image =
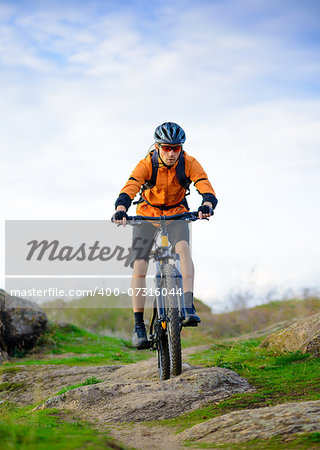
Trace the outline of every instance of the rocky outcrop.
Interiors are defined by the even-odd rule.
[[[1,399],[8,401],[20,406],[29,405],[45,401],[50,396],[55,394],[65,387],[82,383],[88,378],[93,376],[102,380],[106,380],[112,371],[117,370],[122,366],[117,365],[103,366],[77,366],[51,365],[47,364],[43,365],[32,365],[7,367],[5,364],[0,369],[0,385]],[[9,388],[1,390],[1,385]]]
[[[248,382],[233,371],[221,368],[198,368],[188,364],[184,364],[184,372],[179,376],[163,382],[155,381],[157,377],[155,360],[153,359],[144,362],[130,365],[130,372],[127,367],[119,368],[108,375],[104,382],[90,386],[83,386],[47,400],[40,408],[52,408],[72,410],[89,419],[104,423],[109,422],[139,422],[147,420],[156,420],[176,417],[184,413],[198,408],[207,403],[215,402],[228,397],[236,393],[241,393],[253,390]]]
[[[8,359],[8,354],[0,348],[0,363]]]
[[[10,296],[0,289],[0,359],[2,354],[3,358],[11,354],[16,350],[27,350],[33,347],[37,339],[43,332],[47,323],[47,317],[40,307],[35,303],[16,297]]]
[[[274,333],[268,336],[261,344],[261,346],[276,350],[280,352],[291,351],[289,352],[300,351],[303,353],[310,353],[316,356],[320,356],[320,313],[318,313],[294,323],[290,326]]]
[[[194,426],[179,434],[181,441],[189,440],[201,443],[235,443],[246,442],[255,439],[268,439],[274,436],[281,436],[287,439],[295,433],[314,432],[320,432],[320,401],[291,403],[258,409],[244,410],[234,412],[215,418]]]
[[[0,311],[0,362],[7,359],[8,357],[8,356],[5,350],[4,350],[6,347],[5,341],[4,343],[3,336],[5,331],[4,324],[1,317],[1,309]],[[0,301],[1,303],[1,299]]]

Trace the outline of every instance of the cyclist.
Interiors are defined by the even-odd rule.
[[[121,192],[115,203],[116,210],[113,216],[113,221],[117,224],[125,225],[127,220],[127,212],[134,198],[142,186],[140,201],[138,201],[137,214],[147,216],[157,217],[163,215],[172,215],[185,212],[189,210],[186,198],[189,184],[193,182],[197,190],[202,196],[202,203],[198,210],[199,219],[209,218],[217,204],[215,193],[202,167],[196,159],[188,155],[183,149],[183,145],[186,139],[185,132],[178,124],[171,122],[166,122],[156,128],[154,135],[155,142],[147,156],[138,163]],[[186,221],[172,221],[168,226],[168,233],[170,242],[180,256],[181,271],[183,278],[183,286],[186,309],[186,318],[183,323],[184,326],[196,326],[201,321],[195,310],[193,298],[194,269],[189,246],[189,229]],[[133,345],[139,349],[148,348],[149,344],[144,323],[144,314],[145,296],[141,295],[142,290],[146,285],[145,279],[147,271],[149,257],[152,245],[148,244],[142,250],[133,248],[131,261],[133,268],[132,284],[133,292],[132,298],[135,324],[132,341]],[[157,227],[146,221],[133,229],[133,243],[137,237],[142,241],[152,243]]]

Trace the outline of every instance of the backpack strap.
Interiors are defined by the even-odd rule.
[[[145,182],[140,191],[140,198],[136,201],[133,202],[134,205],[136,205],[146,200],[142,197],[142,192],[146,191],[145,190],[153,188],[156,184],[159,163],[158,165],[158,155],[156,151],[157,150],[153,150],[146,156],[147,158],[151,152],[152,154],[151,158],[152,166],[152,171],[151,178],[147,181]]]
[[[142,188],[142,192],[147,189],[149,189],[153,188],[156,184],[157,175],[158,171],[158,165],[159,167],[158,160],[158,154],[154,149],[151,157],[152,167],[152,174],[150,180],[146,181]]]
[[[185,163],[184,152],[182,151],[179,156],[178,163],[176,167],[176,172],[179,183],[183,188],[187,190],[187,191],[185,195],[189,195],[190,193],[190,188],[191,180],[190,178],[186,176],[185,167]]]

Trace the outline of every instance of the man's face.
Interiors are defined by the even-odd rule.
[[[182,148],[181,144],[168,145],[162,144],[156,144],[156,148],[158,151],[161,158],[164,162],[165,164],[169,166],[173,166],[175,164],[179,157]]]

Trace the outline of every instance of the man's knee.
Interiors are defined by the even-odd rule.
[[[183,239],[175,244],[175,251],[180,254],[181,253],[190,253],[189,243]]]
[[[143,259],[138,259],[134,261],[133,266],[133,276],[138,277],[143,277],[143,279],[146,275],[148,267],[148,262]]]

